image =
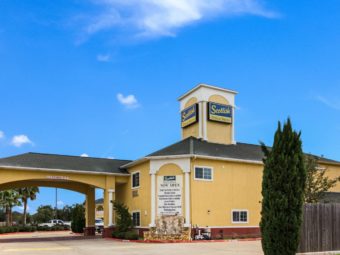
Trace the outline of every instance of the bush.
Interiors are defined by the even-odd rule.
[[[7,227],[0,227],[0,234],[8,233],[25,232],[34,232],[38,229],[34,226],[11,226]]]
[[[133,227],[132,217],[130,213],[129,212],[128,207],[122,203],[115,200],[113,204],[117,219],[116,226],[118,232],[126,232]]]
[[[112,236],[114,238],[130,240],[137,240],[139,239],[139,235],[136,232],[132,231],[123,232],[113,231]]]
[[[39,231],[50,231],[50,227],[46,226],[38,226],[37,229]]]
[[[126,232],[124,238],[127,240],[137,240],[139,239],[139,235],[135,232],[133,231],[128,231],[130,232]]]
[[[84,206],[80,204],[77,204],[73,207],[72,212],[72,219],[71,228],[74,233],[82,233],[84,232],[85,224],[85,211]]]

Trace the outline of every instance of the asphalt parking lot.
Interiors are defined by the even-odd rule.
[[[87,255],[115,255],[161,255],[191,255],[189,254],[198,255],[236,255],[258,255],[262,254],[261,245],[260,241],[245,241],[223,242],[195,243],[158,244],[123,242],[117,241],[110,239],[98,239],[94,240],[76,240],[54,241],[46,241],[42,242],[38,241],[30,242],[24,242],[0,243],[0,254],[23,255],[21,254],[30,255],[48,254],[51,255],[55,254],[72,255],[78,254]]]

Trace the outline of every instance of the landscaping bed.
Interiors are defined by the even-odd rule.
[[[42,227],[36,226],[12,226],[8,227],[0,227],[0,234],[14,233],[23,232],[27,232],[46,231],[61,231],[70,230],[70,227],[68,226],[56,226],[50,227],[46,226]]]

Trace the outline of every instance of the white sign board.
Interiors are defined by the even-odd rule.
[[[158,176],[157,182],[158,186],[157,199],[158,197],[158,209],[157,211],[159,216],[162,215],[182,215],[182,190],[183,184],[182,179],[183,179],[181,175],[174,176]]]

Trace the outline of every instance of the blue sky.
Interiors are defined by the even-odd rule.
[[[135,159],[179,140],[180,132],[178,96],[202,82],[237,90],[236,135],[237,141],[256,143],[261,140],[270,145],[278,121],[291,116],[295,129],[302,130],[304,151],[340,160],[340,16],[340,2],[336,0],[269,1],[251,0],[217,0],[212,3],[202,0],[129,0],[84,0],[36,1],[0,0],[0,158],[30,151],[74,155],[86,154],[90,156]],[[36,202],[30,203],[31,213],[40,203],[49,204],[54,198],[54,190],[42,189]],[[60,205],[83,201],[83,196],[70,192],[60,191]]]

